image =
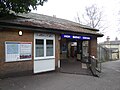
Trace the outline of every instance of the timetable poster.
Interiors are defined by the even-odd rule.
[[[5,46],[6,52],[6,62],[15,61],[17,61],[19,58],[19,45],[21,45],[17,42],[6,42]]]
[[[5,48],[6,54],[5,52],[6,58],[6,62],[17,61],[27,60],[31,59],[32,53],[32,42],[5,42]]]
[[[20,45],[20,59],[31,59],[32,57],[31,53],[33,53],[31,51],[32,47],[32,43],[30,42],[21,42]]]

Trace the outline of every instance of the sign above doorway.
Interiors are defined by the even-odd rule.
[[[83,36],[71,35],[65,34],[61,34],[61,38],[65,38],[74,39],[86,40],[90,40],[91,38],[87,36]]]

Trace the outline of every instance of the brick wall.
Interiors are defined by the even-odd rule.
[[[90,55],[97,57],[97,37],[95,37],[91,39],[89,43],[89,47],[90,45],[89,49]]]
[[[60,60],[60,44],[59,35],[55,35],[55,65],[57,68],[58,64],[58,60]]]
[[[34,57],[34,32],[30,31],[21,30],[23,31],[23,35],[21,36],[18,35],[18,31],[20,30],[10,29],[3,29],[5,30],[0,30],[0,77],[2,76],[6,76],[4,77],[11,75],[9,76],[14,76],[13,74],[17,75],[17,73],[21,73],[22,75],[22,72],[26,72],[26,74],[29,70],[30,71],[32,75],[33,71],[33,65],[34,59],[33,61]],[[11,62],[5,62],[5,41],[13,41],[28,42],[32,42],[32,60],[26,61],[19,61],[15,62],[17,61]],[[58,60],[60,60],[60,46],[59,35],[56,34],[55,37],[55,65],[57,68],[58,64]]]
[[[33,59],[28,61],[11,62],[5,62],[5,41],[13,41],[28,42],[32,42],[32,46],[35,44],[33,43],[34,37],[34,33],[30,31],[26,31],[22,30],[23,31],[23,35],[21,36],[18,35],[18,31],[20,30],[8,29],[4,30],[6,29],[2,30],[0,30],[0,75],[5,75],[3,76],[8,75],[11,73],[19,72],[30,71],[32,72],[33,66]],[[33,48],[32,50],[32,57],[33,55]]]

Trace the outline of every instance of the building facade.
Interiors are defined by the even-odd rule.
[[[108,36],[105,42],[98,44],[107,50],[108,51],[109,59],[110,60],[116,60],[120,59],[120,40],[119,40],[116,38],[115,40],[111,41],[110,40],[109,36]]]
[[[69,56],[76,56],[78,60],[82,60],[84,55],[93,55],[97,58],[97,37],[101,37],[104,35],[97,33],[98,30],[90,28],[91,27],[84,26],[77,23],[66,20],[48,16],[38,14],[30,13],[28,14],[22,14],[12,18],[1,18],[0,21],[0,77],[14,76],[23,74],[34,74],[39,73],[56,70],[58,68],[60,68],[60,63],[61,59],[64,59]],[[77,43],[76,47],[74,47],[73,42]],[[71,52],[69,51],[72,50]]]

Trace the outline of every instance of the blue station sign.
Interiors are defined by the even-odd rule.
[[[65,38],[74,39],[86,40],[90,40],[91,38],[88,36],[81,36],[71,35],[65,34],[61,34],[61,38]]]

